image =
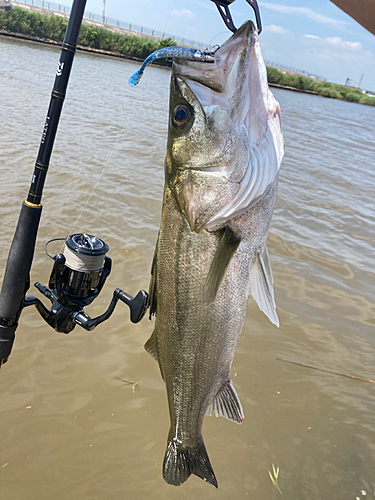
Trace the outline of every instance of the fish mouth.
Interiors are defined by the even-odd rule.
[[[248,67],[251,54],[255,43],[258,38],[256,29],[254,25],[251,21],[247,21],[221,46],[214,53],[214,62],[210,64],[176,59],[173,65],[173,72],[178,75],[188,82],[189,86],[203,106],[218,105],[227,106],[226,100],[230,99],[233,88],[233,84],[236,77],[237,67],[239,65]]]

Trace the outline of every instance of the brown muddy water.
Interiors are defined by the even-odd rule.
[[[0,500],[219,499],[278,499],[280,494],[268,475],[279,468],[278,485],[285,499],[323,500],[374,497],[375,488],[375,385],[287,363],[278,358],[375,381],[375,327],[374,278],[375,108],[275,89],[275,96],[281,103],[286,152],[279,183],[279,194],[268,240],[281,328],[273,327],[251,298],[231,374],[245,411],[246,421],[239,426],[222,418],[206,417],[203,431],[207,449],[219,483],[218,491],[194,476],[178,488],[167,485],[162,479],[161,470],[169,424],[166,392],[156,362],[142,349],[154,326],[145,319],[138,325],[131,324],[126,306],[120,303],[110,319],[89,334],[78,327],[69,335],[58,334],[48,327],[33,309],[24,310],[11,357],[0,373]],[[43,254],[46,240],[78,232],[93,233],[108,242],[114,269],[98,299],[87,309],[91,317],[103,313],[116,286],[132,294],[148,286],[150,266],[160,218],[168,114],[169,70],[149,68],[138,89],[129,89],[127,79],[139,65],[131,62],[77,53],[44,193],[44,206],[31,279],[47,284],[52,262]],[[1,220],[0,263],[2,276],[19,209],[29,187],[59,56],[59,49],[2,38],[0,42],[0,205]]]

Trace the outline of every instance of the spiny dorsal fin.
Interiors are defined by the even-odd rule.
[[[151,277],[149,287],[149,309],[150,307],[149,315],[149,319],[151,319],[152,315],[156,315],[157,301],[157,259],[158,243],[158,239],[155,247],[153,259],[151,269]],[[159,240],[159,235],[158,238]]]
[[[217,417],[220,416],[226,417],[228,419],[237,423],[241,423],[244,419],[244,415],[241,403],[231,380],[229,380],[223,385],[207,409],[206,414],[211,416],[214,411]]]
[[[240,231],[234,229],[228,225],[224,229],[224,233],[219,243],[209,270],[205,285],[204,294],[204,304],[208,305],[214,302],[221,285],[230,262],[241,241],[242,237]]]
[[[272,284],[273,280],[271,269],[268,257],[268,253],[266,249],[263,253],[264,254],[258,253],[250,269],[250,278],[251,294],[261,310],[269,319],[272,323],[279,327],[279,320],[276,311],[276,306],[274,298],[274,293]]]

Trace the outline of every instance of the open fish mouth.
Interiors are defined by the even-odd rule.
[[[214,53],[214,59],[212,64],[202,64],[201,62],[189,61],[178,58],[174,59],[174,73],[189,81],[189,85],[203,106],[207,106],[216,104],[224,106],[228,106],[227,102],[233,92],[232,88],[236,87],[236,80],[238,65],[249,67],[249,59],[253,50],[255,42],[258,40],[255,28],[252,22],[249,21],[244,24],[221,46]],[[243,99],[247,95],[246,89],[243,89]],[[241,104],[246,105],[246,98]]]

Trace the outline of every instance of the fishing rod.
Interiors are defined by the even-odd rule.
[[[82,309],[91,303],[99,294],[111,270],[111,259],[107,257],[108,247],[100,238],[82,233],[68,236],[65,240],[65,251],[53,257],[46,252],[54,261],[48,287],[38,283],[34,285],[53,304],[49,310],[38,298],[31,296],[25,297],[30,285],[30,273],[42,208],[41,199],[64,100],[74,57],[85,8],[86,0],[74,0],[63,43],[48,110],[28,195],[22,205],[17,225],[9,253],[0,296],[0,367],[7,361],[12,349],[20,316],[24,307],[34,305],[44,320],[58,332],[69,333],[77,324],[89,331],[110,317],[118,301],[122,301],[130,307],[132,322],[136,323],[143,317],[148,305],[148,295],[143,289],[134,298],[118,288],[114,291],[112,300],[106,312],[95,318],[91,318]]]

